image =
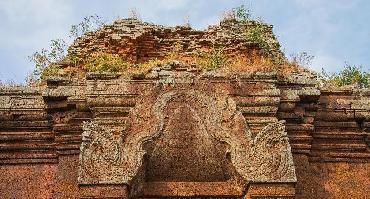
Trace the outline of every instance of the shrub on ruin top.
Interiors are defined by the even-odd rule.
[[[127,70],[131,65],[131,64],[123,59],[117,54],[113,54],[101,52],[97,52],[90,55],[87,59],[83,65],[84,69],[88,72],[94,72],[101,73],[110,72],[112,73]]]
[[[323,69],[321,73],[319,75],[319,81],[322,85],[329,86],[339,87],[348,86],[355,86],[361,88],[369,88],[370,86],[370,73],[369,71],[365,72],[361,66],[351,65],[347,63],[346,64],[342,70],[338,73],[331,73],[333,74],[328,73]]]
[[[252,26],[246,30],[244,34],[246,41],[250,42],[251,43],[257,44],[264,54],[267,55],[271,53],[272,51],[281,49],[280,48],[280,46],[279,42],[275,42],[271,41],[270,40],[269,36],[266,34],[268,30],[267,31],[267,26],[263,24],[257,24],[253,26]]]
[[[223,67],[227,67],[228,64],[230,64],[230,62],[229,58],[225,55],[224,50],[224,48],[220,48],[222,47],[218,48],[212,48],[208,51],[198,51],[195,53],[195,57],[196,63],[201,69],[209,70],[213,70],[218,69]]]

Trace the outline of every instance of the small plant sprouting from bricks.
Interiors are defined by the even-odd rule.
[[[196,52],[196,61],[199,67],[206,70],[212,70],[224,67],[226,67],[229,62],[229,58],[225,55],[223,47],[215,47],[207,51],[200,51]]]
[[[134,19],[141,21],[141,16],[139,12],[136,8],[131,8],[128,13],[129,14],[129,18]]]
[[[110,72],[112,73],[122,71],[128,69],[132,64],[122,59],[119,55],[115,54],[111,54],[102,52],[98,52],[91,55],[86,61],[84,65],[84,69],[89,72],[97,72],[99,73]]]
[[[35,80],[42,79],[47,74],[52,74],[49,72],[45,71],[46,69],[54,63],[60,62],[61,61],[65,58],[66,54],[67,44],[63,39],[58,39],[54,40],[51,40],[51,43],[49,49],[43,49],[32,54],[29,58],[30,61],[34,62],[35,66],[33,73],[31,78]],[[56,71],[55,67],[50,71]]]
[[[244,34],[245,39],[252,44],[257,45],[262,51],[265,56],[271,56],[269,57],[275,56],[275,52],[278,52],[280,49],[280,44],[272,34],[270,34],[271,28],[268,24],[264,23],[262,19],[256,19],[252,18],[252,13],[250,9],[245,5],[241,5],[230,10],[224,13],[222,21],[233,21],[242,24],[246,26]],[[276,59],[279,63],[282,58],[280,57]]]
[[[290,54],[290,60],[289,58],[290,63],[294,65],[307,67],[311,65],[314,58],[314,56],[312,55],[310,55],[306,52],[303,52],[299,53],[294,53]]]
[[[322,71],[318,76],[319,83],[320,83],[322,87],[323,85],[328,86],[342,87],[343,86],[355,86],[359,88],[369,88],[370,86],[370,72],[368,71],[363,71],[363,69],[361,66],[351,65],[347,63],[346,63],[343,69],[338,73],[329,73],[322,69]]]
[[[49,66],[45,68],[42,72],[40,76],[41,80],[46,80],[47,77],[54,76],[58,76],[60,71],[61,71],[61,68],[59,66],[55,65],[49,65]]]
[[[246,29],[245,33],[245,37],[248,42],[258,45],[258,46],[266,56],[273,54],[273,51],[278,51],[280,48],[280,43],[278,42],[273,38],[269,35],[269,26],[265,24],[258,22],[256,22],[248,28]]]
[[[223,14],[221,21],[235,20],[239,22],[246,22],[252,20],[251,17],[251,10],[247,7],[244,5],[243,5],[233,8],[230,10],[225,11]]]
[[[251,10],[244,5],[240,5],[242,6],[239,6],[235,8],[233,8],[233,13],[235,13],[236,20],[241,21],[246,21],[251,20]]]
[[[70,34],[69,37],[75,39],[82,36],[83,35],[88,32],[91,32],[96,30],[103,26],[105,23],[103,19],[100,16],[96,15],[90,15],[92,16],[88,16],[84,17],[83,21],[76,25],[72,25],[70,30]]]

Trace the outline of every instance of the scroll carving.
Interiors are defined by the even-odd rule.
[[[258,133],[251,143],[251,148],[250,152],[247,156],[247,165],[249,172],[244,175],[248,181],[259,182],[295,182],[296,180],[295,171],[291,151],[284,123],[282,121],[270,124],[264,127],[262,131]]]
[[[122,159],[122,136],[120,131],[116,129],[108,128],[104,128],[95,122],[85,122],[83,126],[84,131],[82,135],[83,136],[82,141],[80,157],[80,161],[79,176],[78,178],[79,184],[90,184],[109,183],[113,184],[122,182],[122,172],[123,168]]]

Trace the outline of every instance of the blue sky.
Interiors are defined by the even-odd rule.
[[[311,68],[318,71],[324,68],[329,71],[339,71],[346,61],[351,64],[362,65],[365,70],[370,70],[370,1],[365,0],[245,0],[113,0],[0,0],[0,81],[5,82],[13,81],[23,82],[27,74],[32,71],[33,66],[26,57],[38,50],[48,47],[51,39],[67,37],[71,24],[78,24],[85,16],[96,14],[110,22],[118,17],[127,17],[129,9],[136,9],[144,21],[167,25],[183,24],[187,16],[192,26],[198,29],[204,29],[209,25],[217,23],[225,10],[244,4],[251,8],[253,16],[262,18],[266,22],[274,25],[274,31],[282,45],[284,52],[288,55],[294,52],[307,52],[315,57]]]

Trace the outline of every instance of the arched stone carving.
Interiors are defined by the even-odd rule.
[[[230,145],[230,149],[231,160],[237,171],[247,182],[295,182],[295,177],[294,168],[289,144],[287,140],[284,124],[280,122],[268,125],[253,139],[243,116],[237,109],[235,102],[231,98],[224,94],[207,94],[201,91],[195,90],[176,90],[164,93],[158,96],[154,95],[148,95],[140,101],[131,116],[131,126],[130,131],[124,142],[122,154],[124,163],[123,179],[123,183],[129,183],[136,174],[142,163],[144,154],[143,145],[148,142],[161,135],[165,126],[163,110],[171,100],[182,100],[184,103],[191,104],[193,109],[197,111],[207,133],[220,142],[225,142]]]
[[[251,182],[296,182],[296,177],[290,147],[283,123],[279,122],[267,125],[262,131],[253,136],[244,118],[232,98],[225,94],[206,93],[195,89],[187,90],[173,90],[158,95],[156,92],[149,93],[142,98],[130,114],[130,124],[124,137],[120,131],[99,126],[96,122],[92,122],[84,124],[83,142],[81,148],[79,180],[80,184],[108,183],[117,184],[129,184],[137,173],[143,162],[144,150],[143,145],[162,135],[164,129],[165,121],[165,115],[163,111],[170,102],[176,100],[187,105],[193,111],[197,112],[197,121],[202,121],[202,133],[206,133],[217,141],[226,143],[230,146],[228,150],[232,164],[246,183]]]

